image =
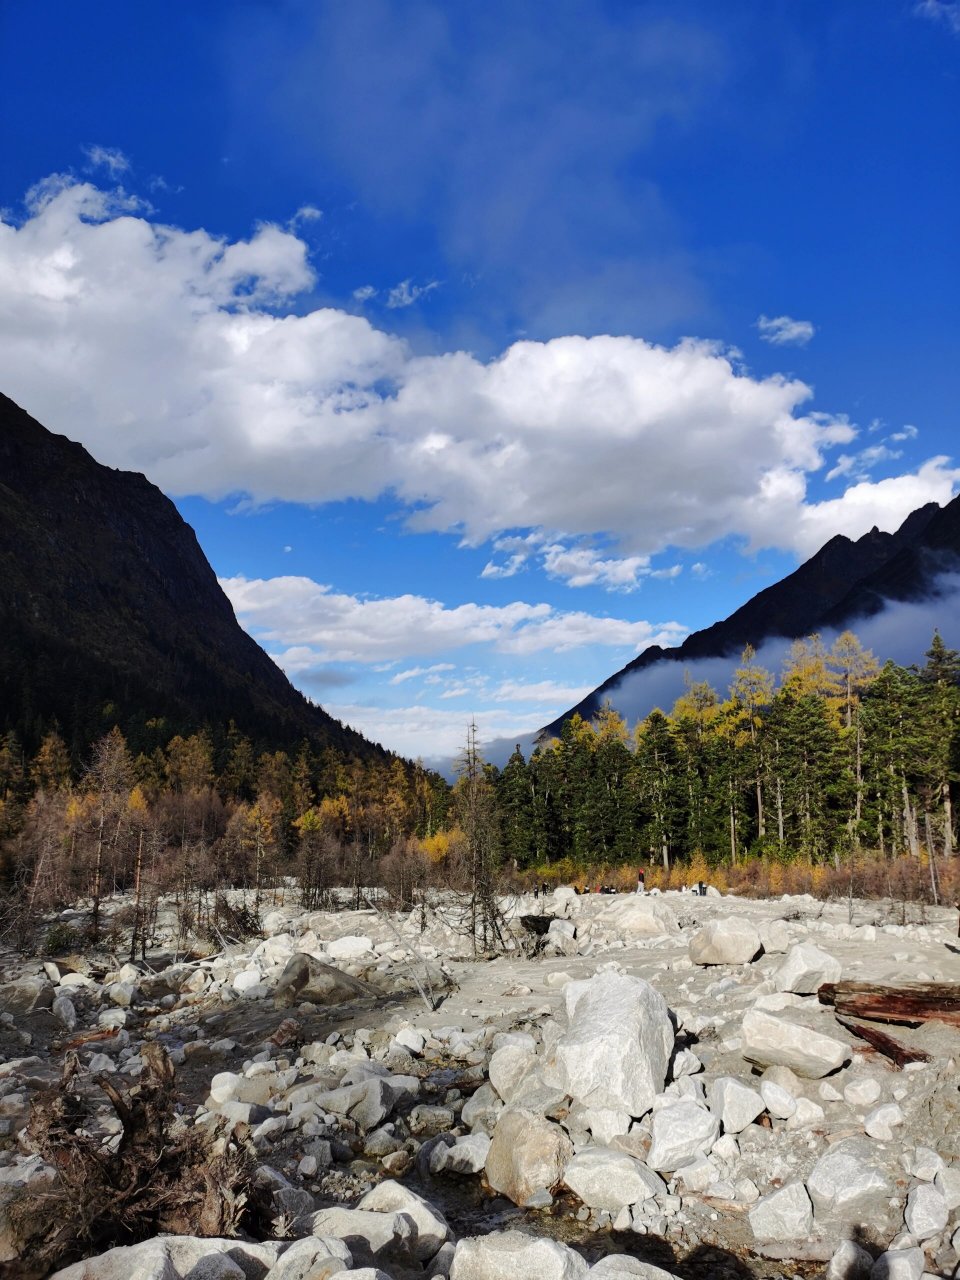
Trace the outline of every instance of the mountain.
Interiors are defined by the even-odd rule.
[[[96,462],[80,445],[50,432],[8,398],[0,394],[0,733],[14,729],[32,743],[54,722],[77,753],[117,722],[137,749],[151,748],[162,726],[162,739],[208,725],[223,730],[231,720],[261,748],[290,748],[303,740],[365,758],[383,751],[306,700],[240,625],[192,531],[169,499],[142,475],[111,469]]]
[[[707,659],[738,658],[748,642],[758,650],[763,642],[777,638],[791,640],[818,632],[854,629],[857,621],[873,617],[892,605],[923,601],[936,596],[940,575],[960,568],[960,495],[943,508],[933,502],[914,511],[894,534],[884,533],[875,528],[856,541],[838,534],[789,576],[757,594],[727,618],[691,635],[674,649],[651,646],[568,711],[540,731],[539,738],[558,735],[565,721],[575,713],[590,719],[608,699],[617,708],[617,693],[631,676],[661,664],[689,664]],[[919,636],[921,653],[931,636]]]

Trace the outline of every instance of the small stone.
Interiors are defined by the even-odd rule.
[[[848,1104],[854,1107],[871,1107],[877,1103],[881,1095],[881,1087],[878,1081],[869,1077],[864,1077],[847,1083],[843,1090],[843,1097]]]
[[[760,1094],[770,1115],[780,1119],[788,1119],[797,1111],[797,1101],[788,1090],[771,1080],[762,1080],[760,1086]]]
[[[903,1124],[904,1116],[901,1107],[896,1103],[888,1103],[876,1107],[864,1117],[864,1129],[868,1136],[878,1140],[889,1141],[893,1139],[893,1129]]]

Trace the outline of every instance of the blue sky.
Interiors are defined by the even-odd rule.
[[[499,3],[267,0],[151,7],[52,0],[0,8],[0,386],[48,426],[84,443],[102,462],[143,471],[178,502],[247,626],[309,695],[386,746],[430,760],[455,751],[472,714],[487,738],[527,732],[548,721],[655,639],[668,644],[728,613],[835,534],[894,527],[924,500],[948,501],[960,483],[956,445],[960,4],[937,0],[840,3]]]

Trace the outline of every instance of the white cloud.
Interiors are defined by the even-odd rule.
[[[387,297],[386,306],[391,309],[399,309],[409,307],[434,290],[439,287],[439,281],[432,281],[422,286],[413,284],[410,279],[406,279],[390,290]]]
[[[796,378],[753,378],[720,345],[688,338],[670,349],[629,337],[565,337],[546,342],[520,341],[487,363],[463,351],[415,357],[405,343],[358,316],[331,307],[296,314],[297,298],[315,283],[304,242],[292,233],[266,223],[243,242],[157,224],[128,196],[59,177],[37,185],[23,223],[0,222],[0,386],[48,426],[84,443],[105,463],[145,472],[169,493],[317,503],[391,493],[410,507],[409,528],[458,531],[467,544],[520,535],[508,558],[560,543],[571,580],[585,573],[608,585],[627,585],[644,560],[669,546],[700,548],[728,535],[807,553],[813,528],[830,537],[829,517],[854,534],[907,514],[893,498],[909,493],[920,503],[949,496],[958,474],[941,458],[894,482],[858,483],[834,506],[807,501],[807,478],[824,466],[829,451],[856,438],[846,419],[802,411],[812,390]],[[589,550],[576,567],[570,557],[604,534],[605,557]],[[523,562],[509,560],[486,575],[517,573]],[[526,530],[540,531],[523,546]]]
[[[853,455],[844,454],[839,456],[835,465],[825,476],[828,481],[841,477],[852,475],[861,478],[867,475],[871,468],[884,461],[899,459],[902,455],[901,451],[891,449],[884,444],[869,447]]]
[[[914,11],[919,15],[943,24],[955,35],[960,35],[960,4],[946,0],[919,0]]]
[[[886,532],[894,532],[911,512],[932,501],[943,505],[950,501],[960,480],[960,468],[950,467],[948,458],[941,456],[924,463],[916,473],[886,478],[877,482],[861,481],[849,487],[841,497],[808,505],[803,509],[800,523],[794,535],[796,547],[805,556],[811,555],[833,536],[840,533],[855,539],[874,526]]]
[[[629,591],[636,589],[642,576],[647,576],[650,571],[650,556],[637,556],[618,558],[604,558],[588,547],[569,548],[560,544],[552,544],[542,550],[542,559],[545,570],[550,577],[563,580],[571,587],[580,587],[598,585],[614,590]]]
[[[512,577],[524,569],[529,557],[523,553],[514,553],[505,562],[498,564],[490,560],[484,567],[480,576],[485,579],[499,579]]]
[[[83,148],[84,153],[91,168],[101,168],[106,170],[112,180],[131,169],[130,161],[121,150],[94,144]]]
[[[546,651],[565,652],[592,644],[639,650],[652,642],[668,646],[682,641],[687,630],[678,623],[651,624],[557,610],[547,604],[512,603],[501,606],[467,604],[451,607],[413,594],[390,598],[364,598],[332,592],[331,588],[302,577],[280,577],[267,580],[236,577],[220,580],[242,624],[251,629],[270,647],[276,661],[289,673],[301,673],[312,666],[333,661],[376,662],[435,654],[475,644],[491,645],[499,652],[523,656]],[[425,670],[440,671],[442,664]]]
[[[897,432],[891,433],[890,440],[896,442],[902,442],[914,439],[919,435],[918,428],[914,425],[910,424],[906,424]]]
[[[811,321],[797,320],[785,315],[771,318],[761,314],[756,323],[762,340],[776,346],[804,346],[814,337],[815,329]]]
[[[397,673],[388,681],[392,685],[398,685],[412,679],[428,676],[434,676],[438,673],[455,670],[454,664],[446,663],[439,663],[426,667],[417,666]]]
[[[577,703],[591,691],[592,686],[570,686],[547,680],[527,683],[515,680],[502,682],[492,693],[492,698],[496,701],[543,703],[564,709]]]
[[[454,708],[436,708],[421,704],[400,708],[384,707],[362,703],[336,704],[326,702],[325,707],[331,715],[356,728],[366,736],[410,758],[423,758],[426,762],[447,763],[463,749],[470,720],[476,721],[481,742],[508,737],[513,743],[520,736],[534,732],[544,723],[544,709],[521,712],[512,704],[486,709],[473,709],[460,703]]]
[[[371,285],[364,285],[354,290],[352,295],[355,300],[362,303],[368,301],[377,295],[377,289]]]

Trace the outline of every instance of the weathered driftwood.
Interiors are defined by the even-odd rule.
[[[838,1014],[873,1021],[916,1025],[934,1019],[960,1028],[960,984],[914,983],[895,986],[861,982],[845,981],[823,984],[817,992],[821,1003],[833,1006]]]
[[[920,1049],[912,1049],[875,1028],[864,1026],[838,1016],[837,1020],[843,1027],[854,1035],[862,1039],[901,1068],[911,1062],[930,1062],[930,1055]]]

